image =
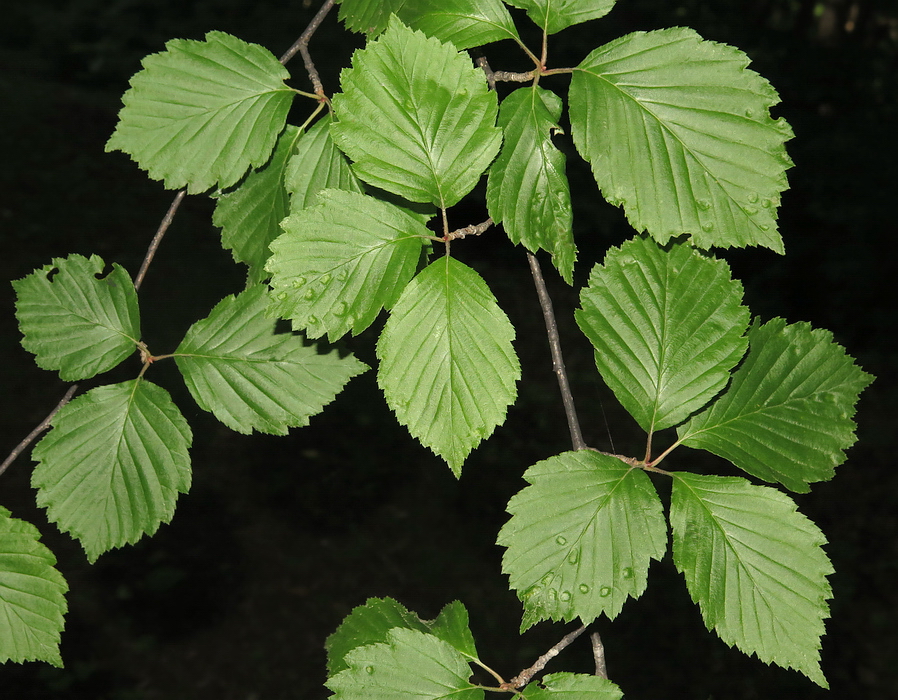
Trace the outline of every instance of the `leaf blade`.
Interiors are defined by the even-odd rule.
[[[412,0],[403,3],[396,15],[409,27],[420,31],[443,42],[451,42],[459,51],[506,39],[511,39],[521,42],[510,14],[501,0]]]
[[[573,25],[602,17],[610,12],[617,0],[508,0],[508,4],[525,10],[532,21],[551,35]]]
[[[545,676],[541,681],[542,687],[537,687],[535,683],[526,687],[522,695],[528,700],[619,700],[623,697],[623,693],[618,686],[609,680],[600,676],[569,673],[555,673]]]

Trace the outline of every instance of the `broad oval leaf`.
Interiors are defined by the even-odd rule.
[[[175,39],[167,42],[165,51],[147,56],[142,62],[143,69],[133,76],[125,94],[116,129],[106,145],[106,151],[120,150],[130,155],[153,179],[162,180],[168,189],[186,188],[191,193],[203,192],[215,186],[224,189],[234,184],[251,168],[260,166],[268,160],[285,122],[294,94],[283,82],[290,75],[271,53],[259,45],[247,43],[225,33],[213,31],[206,34],[204,41]]]
[[[25,521],[10,517],[10,511],[0,506],[0,663],[11,661],[18,663],[35,660],[40,660],[62,668],[59,646],[67,605],[65,597],[68,587],[63,577],[55,567],[56,559],[52,552],[39,541],[40,535],[36,527]]]
[[[587,625],[603,612],[611,619],[617,616],[628,597],[637,598],[645,591],[650,560],[660,559],[666,551],[667,537],[661,503],[649,479],[641,469],[628,466],[616,458],[589,450],[563,453],[533,465],[523,475],[530,485],[511,498],[507,508],[512,517],[500,531],[496,544],[507,547],[503,560],[503,569],[525,607],[521,630],[525,630],[540,620],[548,619],[569,621],[578,617]]]
[[[745,360],[734,374],[729,388],[713,405],[678,428],[679,440],[687,446],[705,449],[730,461],[748,473],[766,481],[777,481],[796,493],[809,491],[808,483],[832,479],[836,467],[846,460],[844,451],[855,442],[855,424],[852,419],[860,393],[874,378],[861,370],[839,345],[833,342],[831,333],[803,323],[787,325],[783,319],[776,318],[762,325],[756,320],[748,334],[749,350]]]
[[[617,0],[508,0],[508,4],[525,10],[532,21],[551,35],[570,26],[602,17],[609,13],[614,6]]]
[[[483,74],[452,46],[412,30],[393,18],[382,36],[354,54],[352,68],[344,70],[341,76],[342,93],[334,96],[333,105],[340,120],[331,126],[334,141],[352,159],[355,172],[366,182],[415,202],[428,202],[440,207],[448,207],[456,203],[474,187],[496,154],[501,144],[501,130],[496,128],[497,98],[488,88]]]
[[[253,429],[272,434],[283,435],[292,427],[308,425],[310,417],[320,412],[342,389],[351,378],[365,371],[368,367],[351,356],[341,358],[336,350],[320,355],[314,346],[307,346],[300,337],[287,333],[275,334],[275,320],[266,317],[268,300],[265,287],[257,284],[236,297],[230,296],[221,301],[206,318],[194,323],[174,353],[177,364],[193,397],[202,408],[213,413],[222,423],[240,433],[250,433]]]
[[[142,379],[92,389],[64,406],[52,420],[52,429],[33,450],[33,459],[39,463],[32,473],[32,486],[38,489],[37,504],[47,509],[49,519],[81,542],[89,560],[93,563],[104,551],[135,542],[145,534],[154,534],[161,523],[171,521],[179,492],[186,493],[190,486],[191,474],[188,452],[192,437],[189,426],[165,390]]]
[[[481,277],[472,269],[447,255],[433,262],[410,282],[393,309],[378,342],[377,355],[380,361],[378,382],[397,418],[424,445],[443,458],[457,476],[468,453],[504,421],[507,408],[516,398],[516,383],[520,376],[520,366],[512,345],[515,331]]]
[[[748,56],[733,47],[704,40],[691,29],[675,28],[657,31],[632,33],[595,50],[574,70],[570,91],[570,116],[574,141],[581,155],[590,162],[596,180],[606,200],[617,206],[622,205],[631,224],[640,232],[647,230],[660,244],[687,232],[699,248],[760,245],[781,253],[784,249],[777,228],[776,215],[781,192],[787,188],[786,169],[792,165],[783,145],[793,134],[784,119],[771,120],[768,110],[780,100],[776,92],[765,79],[747,68]]]
[[[749,322],[749,310],[742,305],[742,284],[732,279],[726,262],[702,255],[686,243],[672,244],[665,250],[649,239],[638,237],[608,252],[604,262],[592,270],[588,286],[581,291],[581,308],[575,312],[576,321],[595,348],[596,365],[606,383],[643,429],[650,433],[680,423],[711,400],[728,382],[731,370],[744,355],[748,342],[743,336]]]
[[[684,575],[691,597],[699,606],[707,628],[716,630],[723,641],[749,654],[754,653],[763,661],[798,670],[823,687],[828,687],[819,665],[819,652],[831,589],[826,577],[834,571],[821,547],[827,540],[813,523],[797,511],[794,501],[773,488],[753,485],[743,478],[698,475],[674,472],[670,519],[673,533],[673,555],[676,566]]]
[[[593,675],[566,673],[548,674],[539,681],[539,685],[532,683],[523,690],[523,697],[527,700],[619,700],[623,697],[623,693],[619,687],[609,680],[600,676]]]
[[[74,254],[66,258],[55,258],[52,263],[12,283],[17,295],[16,313],[23,336],[22,344],[25,349],[35,354],[35,361],[42,369],[57,370],[64,381],[76,381],[92,377],[116,366],[134,352],[141,335],[137,296],[129,275],[120,265],[114,263],[108,275],[100,277],[106,263],[94,254],[90,259]]]

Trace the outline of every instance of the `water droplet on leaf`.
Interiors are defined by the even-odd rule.
[[[580,555],[580,551],[578,547],[577,549],[573,549],[570,553],[568,557],[568,562],[573,565],[578,563]]]
[[[281,293],[277,294],[277,299],[281,301],[285,301],[288,297],[288,296],[287,292],[279,292]]]
[[[541,580],[543,584],[547,586],[551,584],[551,583],[554,579],[554,574],[550,573],[546,573]]]
[[[571,593],[568,591],[562,591],[559,597],[561,601],[566,602],[570,601],[572,596],[571,597]]]
[[[303,298],[308,301],[312,301],[318,296],[318,292],[313,289],[309,289],[303,294]]]
[[[745,212],[750,215],[755,215],[758,213],[758,209],[756,207],[750,206],[746,206],[744,209]]]
[[[580,592],[585,594],[589,592],[590,588],[588,584],[583,583],[581,584],[580,584],[578,588],[579,588]]]
[[[307,326],[316,326],[320,323],[316,316],[309,316],[306,322]]]
[[[327,274],[322,275],[319,280],[322,285],[326,285],[329,284],[332,278],[330,274],[326,273]]]
[[[552,588],[550,588],[547,593],[550,600],[554,602],[557,598],[558,593],[556,589]]]
[[[611,594],[612,590],[610,587],[604,586],[600,588],[599,595],[602,597],[607,597]]]
[[[764,231],[768,231],[770,228],[771,227],[767,224],[761,224],[759,227],[760,229]]]
[[[628,579],[633,578],[634,574],[634,571],[632,567],[626,567],[622,570],[622,574],[623,578]]]
[[[710,222],[706,222],[701,225],[702,230],[706,232],[710,232],[714,230],[714,225]]]
[[[339,301],[333,308],[333,314],[340,317],[345,316],[347,312],[348,308],[347,304],[343,301]]]
[[[754,203],[758,202],[759,198],[759,196],[755,193],[750,193],[748,196],[748,200],[750,203]]]
[[[374,667],[372,666],[366,666],[365,668],[365,672],[370,675],[374,673]]]
[[[337,281],[341,282],[345,282],[346,281],[348,277],[348,273],[345,269],[341,269],[337,274]]]
[[[697,202],[698,207],[703,210],[707,210],[711,209],[712,204],[709,200],[703,199],[699,199]]]
[[[562,546],[566,544],[567,543],[567,539],[563,536],[559,536],[555,539],[557,544]]]

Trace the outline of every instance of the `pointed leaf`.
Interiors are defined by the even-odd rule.
[[[436,620],[425,623],[433,635],[441,639],[471,660],[478,658],[474,639],[469,626],[469,617],[465,606],[459,601],[454,601],[444,606]]]
[[[40,535],[36,527],[27,522],[10,517],[10,511],[0,506],[0,663],[40,660],[58,667],[63,666],[58,647],[67,607],[65,595],[68,589],[67,583],[55,567],[56,559],[52,552],[39,541]]]
[[[283,82],[290,75],[273,55],[261,46],[247,43],[225,33],[212,31],[201,41],[175,39],[166,43],[166,51],[143,58],[143,69],[132,77],[115,131],[106,145],[106,151],[120,150],[128,154],[154,179],[161,179],[169,190],[187,187],[189,193],[203,192],[215,186],[224,189],[236,183],[250,168],[260,166],[266,162],[284,125],[294,94]]]
[[[673,554],[676,567],[684,574],[690,595],[700,607],[707,628],[716,630],[723,641],[763,660],[800,671],[822,687],[828,687],[819,665],[819,651],[831,590],[826,577],[834,571],[821,546],[826,540],[817,527],[797,510],[794,501],[772,488],[753,485],[743,478],[674,473],[670,520],[673,532]]]
[[[553,34],[570,26],[605,16],[615,6],[616,0],[507,0],[510,5],[526,10],[530,19],[548,34]]]
[[[501,0],[407,0],[397,12],[399,19],[409,27],[420,31],[443,42],[450,42],[457,48],[462,50],[506,39],[520,40],[512,18]]]
[[[502,223],[512,243],[521,243],[533,253],[542,248],[552,254],[554,264],[564,279],[571,285],[576,249],[573,239],[570,190],[565,173],[565,157],[552,143],[551,136],[561,131],[557,123],[562,111],[562,100],[554,93],[535,87],[517,89],[500,104],[499,124],[504,130],[504,142],[499,155],[489,170],[487,189],[487,203],[491,217],[497,223]]]
[[[777,93],[764,78],[746,68],[750,60],[739,49],[701,39],[692,29],[678,28],[629,34],[592,52],[574,71],[570,91],[570,116],[574,141],[580,153],[590,163],[598,185],[608,202],[623,206],[630,223],[640,232],[646,230],[661,243],[686,232],[700,248],[758,245],[784,252],[775,217],[782,191],[787,188],[785,170],[792,164],[782,144],[793,135],[786,121],[770,119],[769,108],[780,101]]]
[[[611,619],[617,616],[628,597],[638,598],[645,591],[650,560],[662,558],[668,540],[660,501],[646,474],[640,469],[627,466],[616,458],[587,450],[561,454],[534,464],[523,476],[531,484],[509,500],[508,510],[513,516],[500,532],[496,543],[508,548],[503,557],[503,569],[525,606],[521,631],[544,619],[571,621],[577,616],[587,625],[603,612]]]
[[[222,423],[240,433],[250,433],[253,429],[272,434],[285,435],[290,427],[303,426],[339,393],[349,380],[368,368],[352,356],[341,358],[335,349],[327,354],[319,354],[314,346],[306,346],[300,337],[288,333],[275,334],[275,320],[265,316],[268,303],[265,286],[258,285],[248,289],[236,297],[230,296],[221,301],[207,318],[194,323],[175,352],[175,359],[193,397],[202,408],[213,413]]]
[[[666,250],[647,238],[636,238],[608,252],[603,265],[594,267],[588,285],[581,293],[581,308],[574,313],[579,325],[596,349],[596,364],[605,382],[644,430],[650,433],[680,423],[725,387],[731,371],[744,354],[748,343],[743,336],[749,321],[749,310],[742,305],[742,285],[732,279],[726,262],[702,255],[687,244],[673,244]]]
[[[336,144],[354,161],[354,171],[366,182],[415,202],[428,202],[440,207],[448,207],[456,203],[473,188],[501,145],[501,130],[496,128],[497,100],[495,93],[489,91],[483,74],[472,66],[469,58],[458,53],[454,47],[409,29],[394,18],[380,38],[354,54],[352,68],[344,70],[341,76],[342,93],[334,97],[333,106],[340,120],[331,127]]]
[[[190,485],[191,476],[188,452],[192,436],[188,425],[164,389],[141,379],[96,388],[68,403],[53,418],[52,429],[33,450],[33,459],[39,463],[32,474],[32,486],[38,489],[37,505],[47,508],[49,519],[79,540],[91,562],[107,550],[135,542],[145,534],[154,534],[160,523],[169,522],[173,515],[178,492],[186,493]]]
[[[309,337],[320,337],[326,333],[332,341],[350,331],[357,335],[372,323],[381,309],[392,307],[415,272],[425,238],[433,234],[420,220],[392,205],[359,193],[337,190],[326,190],[319,193],[316,205],[293,213],[281,224],[285,232],[271,244],[272,256],[266,267],[271,273],[272,302],[271,309],[280,316],[291,320],[294,329],[305,329]]]
[[[779,482],[795,492],[809,491],[808,483],[832,479],[835,467],[845,461],[844,451],[855,442],[853,415],[859,394],[874,378],[859,368],[841,346],[832,341],[832,334],[803,323],[789,325],[778,317],[763,325],[756,321],[749,332],[749,352],[732,379],[730,387],[714,404],[678,429],[681,442],[687,446],[705,449],[733,462],[736,466],[761,479]]]
[[[349,30],[361,33],[365,33],[375,36],[381,33],[386,27],[391,14],[398,13],[407,0],[335,0],[340,6],[338,17]]]
[[[388,319],[377,345],[379,363],[378,382],[400,423],[408,427],[410,433],[447,462],[457,477],[469,452],[504,421],[507,408],[516,398],[516,383],[520,376],[520,366],[512,346],[514,330],[489,289],[477,273],[449,256],[444,256],[427,267],[407,286]]]
[[[548,675],[541,679],[539,688],[535,683],[526,687],[523,694],[525,700],[620,700],[623,696],[621,689],[608,679],[593,675],[566,673],[556,673]]]
[[[53,262],[12,283],[17,295],[16,313],[23,336],[22,346],[36,355],[35,362],[43,369],[58,370],[61,378],[67,381],[86,379],[113,368],[134,352],[141,335],[137,296],[128,273],[119,264],[113,264],[110,274],[100,278],[106,263],[95,254],[89,259],[79,255],[71,255],[67,258],[55,258]]]

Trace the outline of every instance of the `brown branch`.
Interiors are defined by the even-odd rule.
[[[334,5],[334,0],[326,0],[299,38],[279,59],[281,64],[286,64],[297,52],[301,53],[306,70],[312,83],[315,94],[324,99],[324,90],[319,75],[308,51],[308,44],[312,36],[319,27],[328,13]]]
[[[486,76],[490,90],[496,90],[496,83],[500,81],[515,82],[528,82],[533,80],[535,72],[531,71],[521,73],[506,71],[493,71],[489,65],[485,56],[478,56],[475,60],[476,65],[482,69]]]
[[[562,637],[563,638],[544,654],[538,658],[536,662],[530,667],[524,670],[514,678],[507,682],[500,685],[499,688],[503,690],[514,690],[526,686],[536,674],[543,670],[550,660],[556,656],[565,648],[569,645],[587,629],[585,625]]]
[[[604,646],[598,632],[592,632],[590,636],[595,664],[595,675],[603,678],[608,679],[607,667],[605,659]]]
[[[471,235],[480,235],[493,225],[493,220],[490,218],[480,224],[467,226],[463,228],[457,229],[447,234],[445,239],[449,241],[462,238]]]
[[[149,266],[153,259],[161,241],[167,230],[171,224],[176,213],[186,193],[186,190],[180,190],[174,198],[168,210],[162,220],[149,246],[142,265],[134,282],[135,290],[139,290],[146,275]]]

